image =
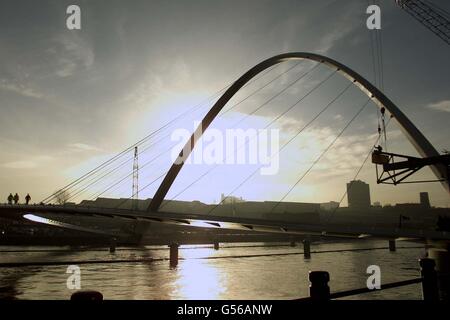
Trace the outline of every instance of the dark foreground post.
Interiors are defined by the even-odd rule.
[[[439,243],[435,243],[432,245],[436,246],[428,249],[428,257],[434,260],[436,268],[435,269],[437,273],[438,280],[439,295],[439,299],[448,302],[450,301],[450,242],[443,242]]]
[[[423,300],[430,301],[439,301],[439,294],[437,277],[437,273],[435,269],[435,260],[427,258],[422,258],[424,259],[420,259],[421,275],[423,279],[422,284],[422,292]]]
[[[178,250],[179,246],[178,243],[172,243],[169,245],[170,251],[170,267],[176,267],[178,264]]]
[[[329,273],[325,271],[310,271],[309,273],[310,287],[309,285],[310,293],[310,299],[320,301],[325,301],[330,300],[330,289],[328,285],[329,279]]]
[[[78,301],[99,301],[103,300],[103,296],[100,292],[92,290],[83,290],[75,292],[71,295],[71,300]]]
[[[395,240],[389,240],[389,251],[391,252],[395,252],[396,250],[396,244]]]
[[[310,241],[309,239],[305,239],[303,240],[304,254],[304,258],[306,259],[310,259],[311,257],[310,245]]]
[[[219,250],[219,243],[220,242],[216,241],[214,243],[214,250]]]

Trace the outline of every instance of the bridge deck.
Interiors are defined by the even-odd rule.
[[[339,237],[363,238],[370,237],[404,240],[409,239],[450,240],[450,232],[429,230],[370,227],[361,225],[353,225],[349,226],[326,224],[309,224],[263,219],[259,219],[236,217],[178,213],[174,212],[151,212],[136,210],[86,207],[74,205],[9,205],[0,207],[0,217],[15,219],[22,219],[25,214],[32,214],[38,217],[44,217],[48,214],[74,215],[95,217],[114,218],[189,226],[195,227],[218,228],[292,234],[317,235]],[[56,225],[63,228],[63,225]]]

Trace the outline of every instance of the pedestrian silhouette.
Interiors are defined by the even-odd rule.
[[[28,205],[31,199],[31,196],[28,194],[30,193],[28,193],[25,198],[26,204]]]
[[[13,200],[14,198],[14,204],[18,204],[19,200],[19,196],[17,193],[15,194]]]
[[[11,192],[7,199],[8,200],[8,204],[12,205],[13,197],[12,193]]]

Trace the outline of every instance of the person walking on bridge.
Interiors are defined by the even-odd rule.
[[[17,193],[15,194],[13,200],[14,198],[14,204],[18,204],[19,200],[19,196]]]
[[[13,197],[12,193],[11,192],[7,198],[9,206],[10,205],[12,205]]]
[[[28,193],[25,198],[26,204],[28,205],[31,199],[31,196],[28,194],[30,193]]]

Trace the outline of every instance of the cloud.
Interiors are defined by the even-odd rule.
[[[305,172],[313,165],[312,171],[308,175],[314,178],[315,183],[320,183],[328,180],[332,177],[341,177],[350,178],[354,175],[365,159],[372,146],[366,142],[374,140],[374,135],[370,134],[353,134],[340,137],[325,154],[321,156],[322,152],[332,143],[337,133],[331,127],[323,127],[308,130],[292,143],[288,153],[284,152],[279,156],[283,157],[287,157],[281,175],[281,181],[290,181],[293,172]],[[319,158],[319,162],[315,163]]]
[[[1,89],[15,93],[26,97],[37,98],[43,98],[43,94],[40,93],[31,88],[26,86],[23,84],[19,84],[11,82],[3,78],[0,82],[0,89]]]
[[[99,147],[98,149],[97,147],[82,143],[72,143],[74,144],[69,144],[69,147],[76,150],[77,151],[100,151]]]
[[[57,66],[55,73],[58,76],[63,78],[71,76],[78,70],[88,70],[93,64],[95,59],[95,55],[91,46],[83,38],[76,36],[66,37],[68,36],[58,36],[54,41],[54,46],[46,51],[49,53],[54,55]]]
[[[339,43],[341,39],[342,39],[348,35],[354,30],[354,26],[351,24],[346,23],[346,24],[342,23],[337,25],[334,29],[321,37],[320,37],[318,42],[319,44],[316,49],[316,53],[317,52],[321,54],[326,54],[334,47],[336,43]]]
[[[192,80],[192,72],[183,57],[178,57],[172,62],[157,65],[148,68],[146,74],[140,82],[128,90],[130,91],[124,95],[123,99],[124,103],[131,103],[134,105],[147,105],[151,101],[160,97],[173,95],[174,92],[185,92],[193,88],[190,83]]]
[[[66,77],[71,76],[74,72],[77,66],[77,64],[69,59],[61,58],[58,63],[59,63],[59,68],[56,72],[56,75],[63,78]]]
[[[32,169],[38,167],[44,163],[47,162],[51,161],[54,159],[52,156],[46,155],[36,155],[32,156],[26,155],[27,160],[19,160],[8,162],[1,164],[0,163],[0,167],[2,167],[12,169]]]
[[[37,167],[37,163],[33,161],[12,161],[14,162],[10,162],[2,164],[1,166],[6,168],[13,169],[31,169]]]
[[[317,39],[317,45],[315,49],[315,52],[326,55],[331,51],[336,44],[341,43],[343,38],[347,37],[360,27],[358,19],[360,18],[357,13],[360,5],[356,6],[352,3],[347,5],[342,14],[336,15],[329,17],[329,22],[325,30]],[[338,3],[341,5],[341,2]]]
[[[439,111],[446,112],[450,112],[450,100],[444,100],[439,102],[433,103],[428,105],[427,108],[433,109]]]

